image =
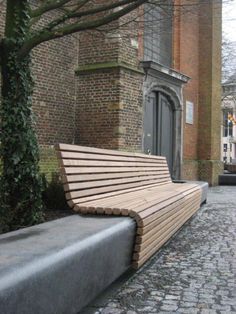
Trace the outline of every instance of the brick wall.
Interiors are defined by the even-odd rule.
[[[199,39],[198,34],[199,22],[198,11],[199,7],[197,6],[187,11],[187,9],[184,5],[187,1],[178,1],[177,5],[182,5],[184,7],[178,7],[180,11],[176,13],[175,26],[176,27],[174,35],[174,57],[173,64],[176,70],[177,70],[192,78],[184,87],[183,94],[184,98],[183,125],[183,156],[182,179],[198,179],[197,165],[196,161],[198,157],[197,147],[198,135],[198,93],[199,65],[198,61]],[[186,124],[186,101],[191,101],[194,105],[194,113],[193,115],[194,119],[193,124]]]
[[[59,40],[56,40],[41,44],[41,45],[33,50],[33,75],[35,78],[35,84],[33,98],[33,110],[36,115],[36,124],[39,141],[40,144],[46,146],[55,144],[57,142],[61,142],[72,143],[74,139],[75,127],[76,93],[75,74],[75,70],[77,66],[77,54],[78,56],[77,41],[72,36],[68,36]]]
[[[199,167],[199,175],[202,180],[207,178],[208,182],[212,185],[218,184],[218,175],[222,173],[223,167],[220,161],[220,140],[221,132],[220,128],[221,110],[221,2],[212,2],[206,3],[202,2],[200,9],[200,19],[199,28],[200,36],[199,65],[199,71],[200,75],[199,80],[199,115],[201,118],[199,121],[198,154],[200,162]]]
[[[120,102],[122,105],[122,109],[120,112],[120,126],[122,127],[122,131],[120,135],[120,148],[125,150],[138,151],[142,151],[143,124],[143,97],[142,93],[143,81],[143,76],[141,73],[137,73],[133,71],[126,70],[122,70],[120,78],[121,82],[121,91]]]
[[[139,67],[139,58],[143,58],[139,54],[140,44],[139,39],[141,35],[139,28],[141,26],[139,22],[140,18],[138,18],[140,14],[142,14],[141,8],[138,10],[136,10],[127,15],[123,17],[119,20],[119,33],[120,37],[119,44],[119,50],[118,61],[123,62],[131,66],[135,67]]]
[[[100,63],[103,63],[109,61],[117,61],[119,53],[119,43],[120,39],[119,32],[115,31],[113,32],[105,31],[103,32],[98,32],[94,31],[90,32],[84,32],[80,33],[79,40],[79,53],[78,64],[81,65]],[[119,28],[118,27],[118,22],[113,22],[111,26],[115,29]]]
[[[116,69],[109,69],[86,71],[83,73],[79,73],[78,82],[78,90],[77,99],[79,106],[78,105],[76,124],[76,143],[77,143],[87,146],[92,146],[106,148],[118,148],[118,140],[119,134],[118,129],[119,125],[120,95],[120,85],[119,78],[120,80],[119,68]]]
[[[99,147],[104,148],[118,148],[118,134],[119,120],[120,80],[119,68],[117,64],[119,53],[119,44],[120,38],[118,30],[118,21],[112,23],[113,31],[93,32],[85,32],[80,34],[79,43],[79,50],[78,63],[79,67],[77,73],[77,101],[78,107],[76,113],[76,138],[75,142],[82,145]]]
[[[140,37],[143,36],[142,24],[140,24],[140,20],[142,20],[143,8],[140,8],[119,20],[121,37],[119,51],[119,61],[127,64],[131,69],[121,69],[120,76],[120,82],[121,86],[120,95],[120,103],[122,104],[122,108],[120,111],[120,122],[121,130],[119,144],[120,149],[134,151],[142,151],[142,135],[143,113],[143,96],[142,92],[143,86],[143,75],[139,68],[139,63],[143,58],[142,51],[143,53],[143,43]],[[121,26],[125,24],[125,28]],[[129,21],[135,21],[130,23]]]
[[[119,20],[119,29],[116,21],[110,27],[113,31],[105,32],[93,35],[81,34],[79,44],[78,88],[77,99],[78,103],[77,118],[77,125],[76,142],[85,145],[107,148],[131,150],[141,150],[142,132],[142,72],[138,69],[140,37],[137,27],[137,23],[126,23],[136,18],[138,14],[138,10],[133,12],[129,15]]]
[[[174,65],[177,70],[191,77],[190,81],[184,88],[184,107],[183,132],[184,136],[183,147],[183,158],[182,177],[186,179],[199,179],[206,180],[213,185],[218,183],[218,175],[221,171],[219,150],[220,138],[220,67],[221,20],[220,18],[221,12],[221,8],[220,3],[208,2],[203,2],[199,1],[198,5],[194,6],[189,10],[183,6],[188,2],[185,0],[176,0],[176,5],[182,5],[180,14],[175,18],[174,47]],[[191,101],[194,105],[194,120],[193,124],[187,124],[185,120],[186,114],[186,100]]]

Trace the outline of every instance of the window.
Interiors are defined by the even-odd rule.
[[[164,5],[156,6],[152,4],[145,4],[144,27],[144,61],[153,61],[161,64],[168,67],[172,67],[172,40],[173,42],[172,33],[173,9],[173,0],[166,0]]]
[[[233,114],[232,110],[224,110],[223,113],[223,137],[225,137],[232,136],[233,132],[233,125],[232,120],[231,122],[228,118],[228,115],[233,115]]]

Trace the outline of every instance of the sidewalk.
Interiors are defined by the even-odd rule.
[[[167,245],[137,272],[130,275],[123,284],[111,288],[107,294],[90,305],[83,313],[110,314],[118,314],[185,313],[189,314],[194,313],[204,314],[223,313],[236,313],[236,186],[222,186],[209,189],[207,205],[202,206],[198,212]]]

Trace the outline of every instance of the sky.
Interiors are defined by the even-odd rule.
[[[236,0],[223,0],[223,32],[230,41],[236,41]]]

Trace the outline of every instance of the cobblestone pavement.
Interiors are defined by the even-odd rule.
[[[90,313],[103,314],[112,314],[163,313],[198,313],[202,314],[225,313],[236,313],[236,186],[222,186],[209,189],[208,202],[198,212],[164,248],[157,254],[141,269],[128,278],[128,280],[117,288],[99,305],[94,304],[88,308]]]

